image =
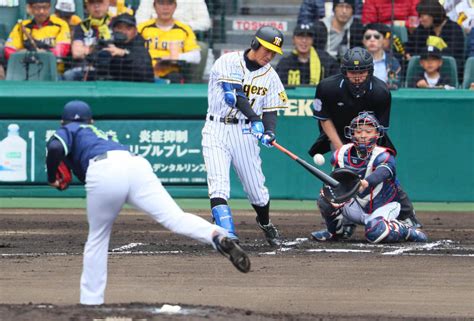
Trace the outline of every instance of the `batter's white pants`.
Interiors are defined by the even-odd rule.
[[[202,139],[203,155],[207,172],[207,179],[209,194],[209,198],[222,198],[226,200],[230,199],[230,165],[232,164],[235,171],[251,204],[259,206],[263,206],[267,204],[269,200],[269,193],[264,184],[265,180],[261,165],[260,151],[257,138],[250,134],[243,134],[242,130],[250,125],[240,124],[226,124],[219,122],[207,120],[202,131]]]
[[[356,224],[364,225],[371,220],[377,217],[383,217],[387,220],[392,220],[397,218],[400,212],[400,204],[397,202],[391,202],[384,205],[378,208],[370,214],[366,213],[362,208],[358,202],[354,199],[343,207],[343,217],[352,222]]]
[[[84,249],[83,268],[80,289],[80,304],[95,305],[104,304],[104,294],[107,278],[107,260],[110,236],[113,224],[124,204],[128,203],[147,213],[166,228],[172,231],[195,239],[205,243],[212,244],[212,236],[216,233],[227,235],[225,230],[197,216],[182,211],[164,188],[154,173],[149,162],[140,156],[132,156],[128,151],[112,151],[107,153],[107,158],[99,161],[91,160],[86,176],[87,208],[87,215],[89,226],[89,235]]]

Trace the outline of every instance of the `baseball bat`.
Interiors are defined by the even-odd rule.
[[[275,147],[279,150],[287,155],[298,163],[308,171],[319,179],[323,182],[329,185],[334,188],[338,187],[339,186],[339,182],[327,174],[315,167],[311,165],[288,150],[274,141],[272,144]]]

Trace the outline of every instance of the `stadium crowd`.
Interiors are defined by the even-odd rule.
[[[0,79],[14,80],[29,80],[44,74],[43,80],[80,81],[111,80],[118,81],[153,82],[161,84],[205,82],[205,72],[220,54],[236,49],[220,50],[215,47],[216,42],[225,42],[225,27],[220,23],[228,12],[225,1],[209,0],[24,0],[18,3],[20,20],[10,25],[0,20]],[[374,75],[384,81],[390,89],[405,87],[428,88],[474,88],[474,0],[302,0],[294,28],[287,30],[283,56],[272,63],[286,86],[316,85],[323,79],[338,72],[340,61],[347,49],[357,46],[365,47],[374,58]],[[57,73],[46,74],[44,64],[55,63]],[[0,18],[11,7],[0,3]],[[235,14],[246,15],[237,8]],[[23,69],[22,79],[17,74]]]

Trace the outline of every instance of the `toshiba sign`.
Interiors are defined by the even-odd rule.
[[[262,21],[248,20],[234,20],[233,23],[233,30],[246,31],[255,31],[259,29],[259,28],[263,26],[268,25],[272,26],[281,31],[284,32],[288,30],[288,25],[287,21],[274,21],[266,20]]]

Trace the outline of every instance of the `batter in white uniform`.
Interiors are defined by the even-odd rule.
[[[208,91],[208,110],[202,134],[203,155],[207,171],[207,178],[213,221],[218,225],[226,229],[233,240],[238,240],[231,212],[227,202],[230,196],[230,180],[229,175],[231,163],[243,185],[244,190],[257,215],[257,224],[263,231],[268,242],[274,246],[280,245],[281,239],[277,229],[271,222],[269,217],[270,199],[268,189],[264,186],[265,180],[261,166],[259,140],[265,147],[272,147],[272,143],[275,139],[275,129],[278,109],[287,107],[287,97],[283,86],[276,72],[269,64],[277,52],[282,55],[283,35],[279,30],[269,26],[264,26],[257,31],[249,49],[243,52],[226,53],[217,60],[211,70]]]
[[[65,105],[62,116],[62,125],[47,144],[48,153],[46,161],[48,181],[51,186],[59,188],[59,181],[55,178],[59,162],[64,161],[80,181],[86,184],[87,200],[87,215],[89,226],[89,234],[84,250],[83,269],[80,287],[80,303],[87,305],[99,305],[104,303],[104,295],[107,278],[107,259],[110,235],[114,221],[126,202],[145,212],[162,225],[172,231],[212,245],[222,254],[230,259],[236,268],[245,273],[250,270],[250,260],[243,250],[231,239],[227,236],[227,231],[195,215],[183,212],[164,188],[154,173],[149,162],[142,157],[131,154],[126,146],[120,144],[93,125],[91,110],[84,101],[71,101]]]

